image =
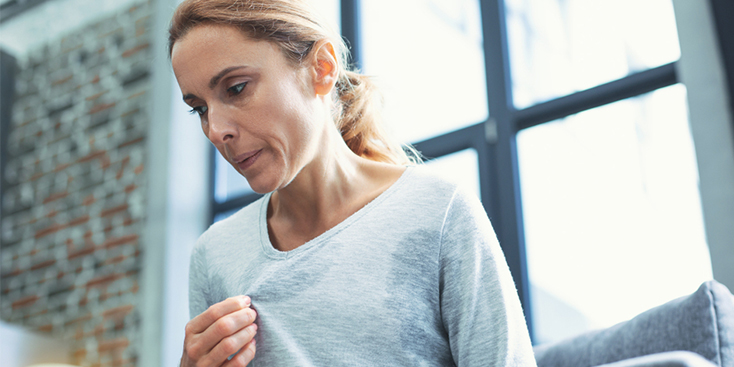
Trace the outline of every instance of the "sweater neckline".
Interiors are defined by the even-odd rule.
[[[389,187],[374,199],[354,213],[330,229],[300,246],[290,251],[281,251],[276,249],[270,241],[267,224],[267,209],[272,193],[268,193],[260,200],[259,217],[259,228],[261,247],[264,254],[269,257],[280,260],[291,258],[322,244],[342,231],[358,220],[383,202],[403,185],[411,174],[414,168],[413,166],[408,166],[398,179]]]

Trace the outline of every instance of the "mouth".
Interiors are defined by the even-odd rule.
[[[236,156],[233,160],[242,172],[248,168],[253,165],[261,153],[262,149],[258,150],[249,152]]]

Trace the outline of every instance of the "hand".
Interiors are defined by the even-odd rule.
[[[204,367],[216,366],[226,367],[245,366],[255,357],[256,347],[254,337],[258,328],[254,322],[258,314],[250,307],[251,301],[247,295],[229,298],[213,305],[187,323],[186,329],[183,355],[181,361],[181,367]],[[238,353],[230,361],[228,357],[234,353]]]

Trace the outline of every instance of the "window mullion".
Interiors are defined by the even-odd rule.
[[[490,174],[482,176],[482,190],[491,192],[489,196],[481,198],[488,213],[494,213],[492,220],[517,288],[525,313],[528,328],[532,337],[533,333],[530,306],[530,297],[525,250],[519,182],[519,172],[515,139],[517,131],[512,105],[509,57],[505,19],[504,2],[500,0],[480,0],[482,18],[486,80],[490,121],[496,123],[497,137],[496,142],[486,142],[488,148],[479,157],[480,163],[492,166]],[[493,182],[486,182],[487,178]]]

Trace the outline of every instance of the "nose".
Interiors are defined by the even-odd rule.
[[[210,106],[207,112],[207,125],[208,131],[207,136],[211,142],[216,145],[225,143],[234,138],[238,135],[238,131],[237,126],[232,117],[228,112],[226,107],[222,106]]]

